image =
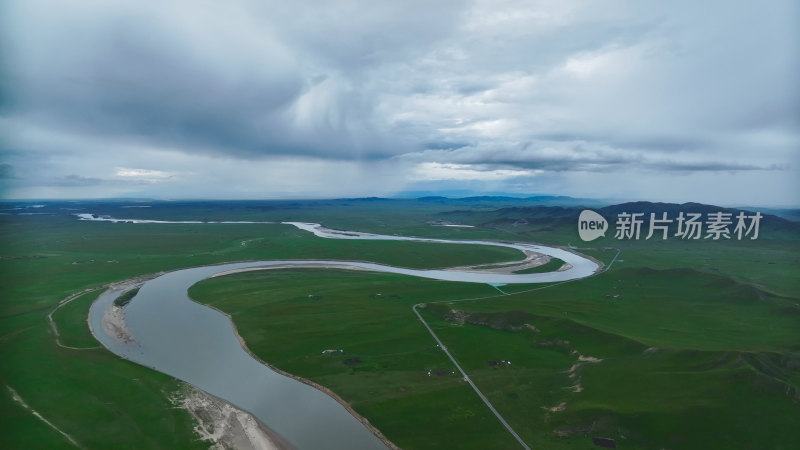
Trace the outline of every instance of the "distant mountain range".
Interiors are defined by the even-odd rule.
[[[749,208],[730,208],[691,202],[682,204],[641,201],[610,204],[599,200],[547,195],[536,195],[527,197],[491,196],[476,196],[457,198],[438,196],[427,196],[416,198],[388,198],[376,197],[317,200],[184,200],[170,201],[137,199],[79,200],[52,200],[20,201],[0,200],[0,209],[3,214],[64,214],[74,210],[92,209],[93,212],[115,214],[119,208],[135,208],[137,216],[157,214],[167,208],[171,210],[193,210],[204,208],[219,213],[228,208],[259,211],[323,207],[335,207],[339,205],[370,204],[401,207],[419,204],[448,208],[437,213],[440,217],[454,220],[461,215],[471,223],[491,223],[495,221],[522,221],[535,219],[541,223],[543,219],[558,222],[574,222],[582,209],[593,209],[612,222],[620,212],[644,213],[647,220],[651,212],[659,215],[666,212],[669,218],[676,218],[679,213],[700,213],[705,217],[708,213],[719,212],[731,213],[735,217],[739,211],[753,212],[758,211],[763,215],[762,224],[779,229],[793,229],[800,221],[800,209]],[[126,209],[126,214],[131,215],[135,209]]]
[[[492,228],[517,227],[525,226],[535,228],[531,231],[548,231],[561,227],[575,227],[581,209],[593,209],[608,220],[610,229],[614,229],[617,215],[621,213],[644,213],[642,217],[648,224],[651,212],[660,218],[663,213],[667,213],[667,218],[675,220],[680,213],[700,213],[702,217],[701,221],[705,221],[709,213],[723,212],[731,214],[731,220],[735,223],[737,214],[742,211],[749,215],[759,212],[763,215],[760,224],[761,230],[771,233],[800,233],[800,223],[755,208],[749,209],[729,208],[697,203],[687,203],[681,204],[638,201],[605,206],[597,208],[586,208],[582,206],[550,206],[540,205],[504,207],[492,211],[461,209],[443,213],[440,215],[450,221],[461,221],[465,223]],[[669,229],[677,229],[677,223],[673,222]]]
[[[578,206],[597,207],[609,204],[608,203],[593,199],[575,198],[567,196],[535,195],[537,196],[523,197],[493,196],[476,196],[457,198],[451,198],[439,196],[430,196],[418,198],[415,200],[425,202],[452,203],[459,203],[463,204],[472,203],[526,203],[542,205],[561,206]]]

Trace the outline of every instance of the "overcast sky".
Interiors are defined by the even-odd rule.
[[[542,193],[586,197],[710,203],[725,205],[800,205],[800,4],[796,0],[742,1],[402,1],[134,0],[4,0],[0,5],[0,189],[3,198],[153,197],[158,198],[290,198],[394,195],[409,191]]]

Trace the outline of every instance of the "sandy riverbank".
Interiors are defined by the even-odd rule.
[[[246,412],[221,399],[187,384],[186,390],[173,395],[170,400],[190,413],[197,423],[195,430],[201,439],[211,441],[213,449],[276,449],[281,450],[294,448],[278,434]],[[263,361],[250,351],[245,344],[229,315],[217,309],[229,319],[236,335],[242,346],[254,359],[280,374],[313,387],[323,392],[338,402],[377,437],[390,449],[399,449],[364,417],[359,415],[349,404],[328,388],[280,370]],[[125,319],[125,309],[112,304],[104,311],[101,323],[106,334],[126,344],[137,344],[128,328]],[[300,262],[300,264],[290,264],[230,270],[216,274],[212,277],[256,270],[308,267],[371,271],[362,267],[342,264],[333,264]],[[167,272],[160,272],[107,285],[111,291],[126,291],[141,285],[146,281],[162,275]]]
[[[296,264],[288,264],[265,266],[246,268],[229,270],[212,275],[210,278],[212,278],[246,272],[265,270],[285,269],[308,268],[339,269],[353,270],[368,271],[372,270],[357,266],[340,264],[308,263],[300,261]]]
[[[124,310],[125,309],[112,304],[106,310],[103,315],[101,323],[102,323],[103,331],[108,335],[125,344],[135,344],[136,342],[125,323]]]
[[[321,391],[332,398],[340,404],[389,448],[393,450],[400,450],[400,448],[392,442],[378,429],[370,423],[368,419],[362,416],[355,411],[350,404],[330,389],[315,382],[292,374],[284,371],[266,362],[248,348],[245,341],[239,333],[237,328],[230,315],[219,309],[210,305],[204,305],[216,310],[227,317],[231,323],[233,330],[243,349],[254,359],[277,373],[315,388]],[[227,273],[234,273],[244,271],[248,271],[248,269],[230,271]],[[340,268],[345,266],[331,266],[335,268]],[[264,268],[254,268],[255,271]],[[367,269],[357,268],[361,271]]]
[[[258,421],[250,414],[234,407],[229,403],[187,384],[181,391],[175,393],[170,399],[172,403],[188,412],[194,419],[196,423],[194,429],[201,440],[211,442],[211,448],[215,450],[229,449],[244,450],[289,450],[294,448],[276,433]]]
[[[452,267],[444,270],[478,273],[513,274],[518,271],[524,270],[540,266],[545,264],[552,260],[550,256],[535,252],[531,250],[522,250],[525,256],[525,259],[518,261],[504,262],[492,264],[485,264],[461,266]],[[559,270],[563,270],[563,265]]]
[[[101,323],[104,332],[108,335],[125,344],[137,344],[134,338],[129,330],[125,321],[125,308],[112,304],[104,311],[102,318]],[[124,292],[141,286],[144,282],[165,274],[163,272],[156,273],[137,277],[107,285],[108,289],[112,291],[119,291]],[[89,326],[91,330],[91,324],[89,321]]]
[[[214,450],[230,449],[259,450],[292,450],[292,446],[276,433],[260,422],[250,414],[235,407],[226,401],[186,384],[184,388],[170,397],[172,403],[186,410],[196,422],[195,431],[201,439],[211,443]],[[125,344],[136,345],[136,341],[130,332],[125,320],[125,308],[112,304],[104,311],[101,323],[104,333]],[[126,291],[141,285],[144,281],[160,276],[163,272],[108,285],[110,289],[117,291]]]

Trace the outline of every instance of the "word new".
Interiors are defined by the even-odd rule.
[[[601,236],[605,237],[605,233],[607,228],[607,221],[599,214],[591,210],[584,210],[580,213],[579,220],[579,226],[578,230],[580,238],[585,241],[591,241]]]

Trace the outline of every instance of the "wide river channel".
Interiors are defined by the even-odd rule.
[[[326,229],[317,224],[287,223],[323,238],[392,240],[406,240],[440,243],[491,245],[533,251],[562,259],[572,267],[564,271],[532,274],[500,274],[445,270],[416,270],[355,261],[308,260],[243,262],[183,269],[167,273],[144,283],[135,297],[125,309],[126,322],[136,344],[126,344],[103,332],[102,319],[105,311],[121,291],[106,290],[91,306],[89,318],[95,337],[111,351],[120,356],[189,383],[250,413],[298,449],[361,449],[386,448],[385,444],[334,399],[313,387],[277,373],[253,358],[242,346],[235,333],[231,320],[216,310],[190,300],[186,290],[195,283],[221,273],[235,270],[274,266],[308,267],[333,266],[345,268],[352,267],[448,281],[500,284],[553,282],[582,278],[592,274],[600,267],[593,261],[564,249],[528,244],[517,244],[482,241],[456,241],[379,235]]]

